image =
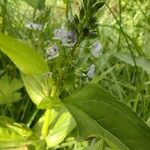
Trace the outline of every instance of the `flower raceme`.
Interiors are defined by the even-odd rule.
[[[62,42],[62,46],[70,47],[74,45],[76,42],[76,36],[74,32],[68,31],[64,29],[55,29],[54,32],[54,39],[59,40]],[[59,49],[57,45],[55,43],[54,45],[49,47],[46,51],[47,57],[48,55],[48,60],[50,60],[54,58],[59,56]]]

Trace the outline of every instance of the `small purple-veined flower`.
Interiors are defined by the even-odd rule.
[[[74,32],[70,31],[68,31],[65,29],[55,29],[54,32],[54,39],[57,39],[61,41],[63,46],[72,46],[76,43],[77,39],[77,38]]]
[[[87,73],[87,77],[91,79],[94,77],[95,71],[95,65],[93,64],[89,66]]]
[[[97,58],[101,55],[102,51],[102,47],[100,42],[98,41],[94,42],[92,45],[91,54],[96,58]]]
[[[48,60],[52,59],[59,56],[59,50],[57,45],[54,45],[50,47],[46,50],[47,57],[48,55]]]
[[[42,25],[37,23],[30,22],[26,24],[25,27],[29,29],[36,30],[42,30],[43,26]]]

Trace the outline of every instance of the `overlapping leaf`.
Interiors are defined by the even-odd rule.
[[[12,120],[6,117],[2,117],[1,115],[0,120],[0,148],[2,149],[9,148],[13,148],[25,146],[32,145],[36,147],[37,147],[37,150],[41,150],[39,148],[43,147],[42,150],[43,150],[45,149],[44,146],[44,141],[41,140],[36,137],[37,136],[33,134],[31,130],[25,127],[24,126],[24,125],[16,123]]]
[[[61,116],[60,114],[60,116],[53,127],[53,129],[52,127],[47,137],[46,136],[46,140],[48,147],[52,147],[56,146],[63,141],[68,134],[75,128],[76,124],[76,121],[75,123],[74,119],[70,113],[65,109],[62,110],[64,111],[60,111]]]
[[[95,84],[90,84],[75,95],[67,98],[63,100],[64,103],[74,117],[77,123],[80,134],[85,138],[92,137],[102,138],[107,139],[111,141],[116,144],[119,149],[130,150],[128,149],[135,150],[149,150],[150,146],[150,141],[149,143],[150,135],[150,129],[144,122],[144,121],[133,112],[132,109],[125,104],[119,101],[116,97],[112,96],[109,92],[100,87]]]

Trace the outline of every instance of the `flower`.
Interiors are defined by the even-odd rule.
[[[93,64],[91,65],[90,65],[89,69],[88,67],[87,76],[88,78],[92,79],[94,75],[95,71],[95,65]]]
[[[26,24],[25,27],[29,29],[38,30],[42,30],[43,26],[42,25],[37,23],[30,22]]]
[[[55,29],[54,32],[54,39],[62,40],[65,36],[66,32],[66,30],[62,29]]]
[[[52,59],[59,56],[59,52],[58,47],[57,45],[52,45],[54,46],[49,47],[46,52],[48,57],[48,60]]]
[[[76,40],[76,36],[74,32],[65,30],[66,29],[55,29],[54,32],[54,39],[60,40],[61,41],[63,46],[73,46],[76,42],[77,38]]]
[[[49,78],[54,74],[52,72],[48,72],[43,74],[44,78]]]
[[[99,57],[102,51],[102,47],[99,41],[95,41],[97,42],[94,42],[92,46],[91,53],[95,58]]]

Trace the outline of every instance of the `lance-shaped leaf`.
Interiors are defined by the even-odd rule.
[[[37,149],[38,150],[42,150],[40,149],[38,149],[38,146],[39,147],[43,147],[44,149],[45,142],[41,140],[33,133],[32,132],[28,127],[27,129],[24,125],[17,123],[16,123],[12,120],[6,117],[2,117],[1,115],[0,120],[0,148],[3,149],[13,148],[27,146],[32,145],[36,147]]]
[[[119,101],[116,97],[112,96],[109,92],[95,84],[89,84],[89,85],[75,95],[67,98],[62,101],[69,110],[76,120],[80,135],[84,137],[84,138],[93,137],[108,139],[109,140],[116,144],[118,148],[125,150],[149,150],[150,146],[150,129],[138,115],[137,116],[135,112],[133,112],[131,108],[126,105],[126,104]]]
[[[150,64],[150,59],[143,57],[138,56],[134,56],[135,61],[137,66],[142,68],[144,70],[149,74],[150,74],[150,66],[149,68]],[[113,56],[124,62],[133,66],[135,66],[133,59],[130,53],[117,53],[113,54]]]
[[[0,48],[3,53],[5,53],[22,72],[28,74],[38,74],[48,72],[48,67],[41,55],[35,50],[33,48],[29,47],[26,45],[18,41],[11,37],[1,34],[0,35]]]

